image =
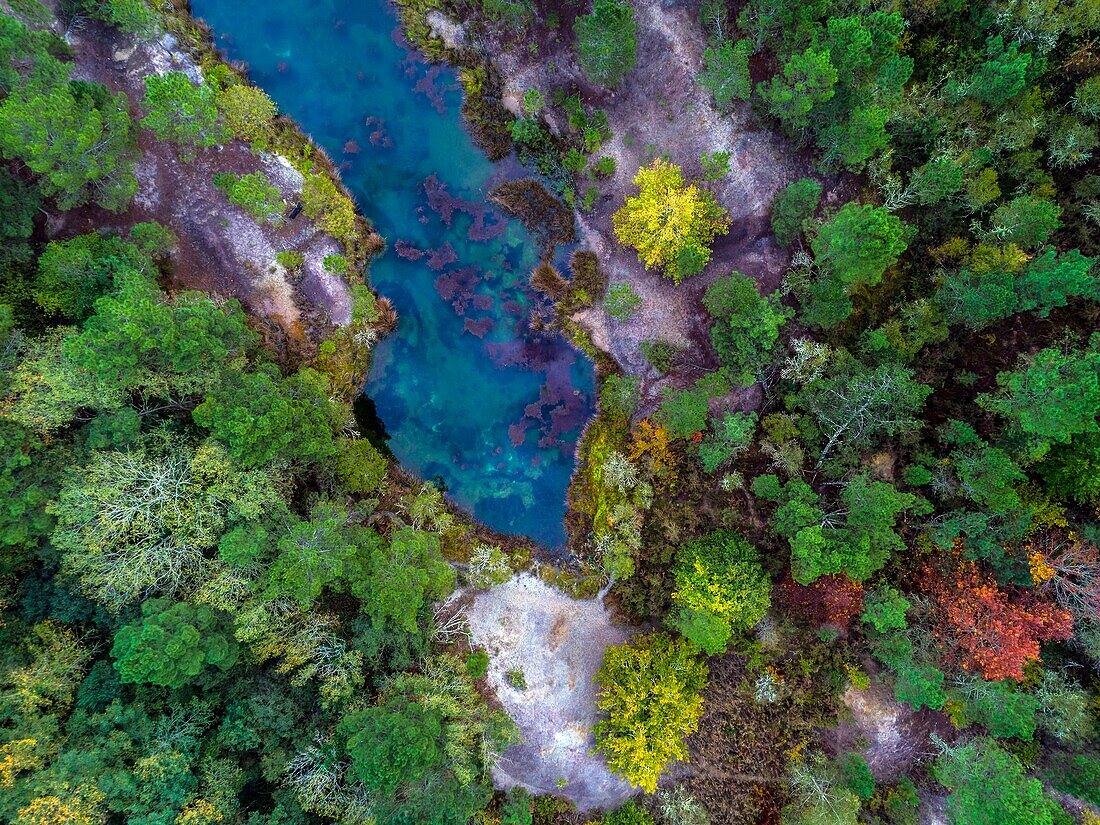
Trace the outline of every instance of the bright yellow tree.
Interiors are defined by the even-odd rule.
[[[64,798],[51,795],[37,797],[26,807],[19,809],[14,825],[102,825],[106,817],[100,806],[106,796],[93,786],[83,785],[64,794]]]
[[[603,753],[611,770],[649,793],[655,792],[659,777],[669,763],[688,758],[684,738],[697,728],[703,705],[701,693],[706,683],[708,668],[699,658],[697,647],[683,639],[674,639],[664,632],[638,636],[628,644],[607,649],[603,664],[597,676],[599,709],[608,715],[594,726],[597,750]]]
[[[0,747],[0,788],[9,788],[13,787],[16,775],[22,771],[33,769],[41,766],[41,760],[36,751],[38,740],[32,738],[9,741]]]
[[[634,179],[640,193],[626,199],[624,205],[613,215],[613,227],[619,242],[637,249],[640,261],[648,268],[659,268],[677,284],[685,277],[698,273],[709,262],[711,251],[710,246],[716,236],[729,229],[729,216],[710,193],[692,184],[686,185],[680,167],[657,158],[648,166],[640,168]]]

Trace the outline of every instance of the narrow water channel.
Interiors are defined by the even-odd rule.
[[[239,0],[192,0],[193,13],[213,26],[217,43],[231,59],[247,62],[252,79],[331,154],[364,213],[389,242],[386,254],[372,264],[371,280],[379,292],[392,300],[401,318],[396,332],[378,346],[366,389],[389,436],[389,447],[407,469],[445,486],[450,497],[491,527],[558,547],[564,543],[565,496],[580,428],[592,410],[594,377],[591,362],[556,335],[531,331],[530,318],[541,310],[527,279],[537,260],[537,246],[525,229],[484,202],[488,191],[501,180],[518,173],[514,163],[491,164],[473,144],[460,118],[461,93],[456,74],[449,67],[431,66],[404,43],[393,9],[383,0],[275,0],[242,6]]]

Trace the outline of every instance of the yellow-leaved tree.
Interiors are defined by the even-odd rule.
[[[92,785],[82,785],[74,789],[68,789],[60,796],[49,795],[37,797],[28,806],[19,809],[14,825],[102,825],[106,820],[106,814],[100,806],[106,795]]]
[[[713,239],[728,229],[730,221],[727,213],[717,202],[712,194],[693,184],[685,184],[681,168],[662,159],[656,159],[648,166],[640,168],[634,179],[640,193],[626,199],[624,205],[613,215],[613,227],[619,242],[637,249],[640,261],[648,268],[658,268],[677,283],[685,277],[699,273],[709,261]]]
[[[705,686],[708,672],[694,645],[685,639],[674,639],[664,632],[636,636],[629,644],[607,648],[603,664],[597,676],[599,709],[608,715],[594,726],[597,750],[603,753],[611,770],[649,793],[655,792],[659,777],[669,763],[688,758],[684,738],[697,728],[703,705],[701,693]]]

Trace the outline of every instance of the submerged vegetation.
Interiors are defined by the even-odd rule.
[[[679,145],[650,146],[638,168],[624,169],[618,143],[604,206],[585,221],[638,254],[638,267],[613,273],[596,328],[616,358],[605,360],[599,417],[586,430],[572,496],[575,549],[605,569],[614,602],[639,625],[664,624],[726,683],[703,688],[663,633],[644,636],[608,655],[598,700],[606,715],[596,739],[613,769],[649,793],[675,759],[691,759],[691,777],[620,813],[628,821],[907,823],[940,804],[950,821],[1092,822],[1098,814],[1078,777],[1095,775],[1100,537],[1096,476],[1098,304],[1096,130],[1094,37],[1100,22],[1091,4],[917,4],[862,10],[833,3],[704,2],[697,81],[717,112],[753,118],[787,135],[810,167],[778,189],[768,217],[776,247],[790,251],[787,268],[723,270],[710,262],[729,259],[726,176],[753,156],[730,144],[685,157]],[[585,213],[590,166],[561,125],[599,98],[611,124],[637,114],[636,87],[651,95],[659,56],[642,48],[669,35],[647,19],[677,13],[638,1],[631,8],[599,3],[564,14],[539,7],[507,23],[490,15],[468,24],[543,82],[517,136],[543,171],[556,145],[573,182],[565,194]],[[518,56],[513,38],[545,35],[555,62],[571,55],[586,80],[635,102],[622,104]],[[699,337],[690,319],[670,337],[655,276],[671,278],[709,318]],[[875,741],[891,712],[919,727],[902,733],[910,754],[883,753]],[[651,695],[664,676],[633,678],[633,668],[660,670],[659,657],[684,680]],[[884,702],[874,718],[844,723],[842,708]],[[696,694],[718,725],[689,722]],[[553,293],[565,311],[577,311],[563,280]],[[660,327],[637,344],[638,327]]]
[[[308,363],[282,362],[270,353],[238,301],[177,287],[176,227],[131,220],[130,197],[143,194],[133,171],[144,141],[168,141],[189,164],[205,164],[228,200],[264,222],[284,221],[282,192],[263,171],[224,171],[202,151],[238,138],[258,152],[278,152],[303,175],[302,210],[347,253],[327,255],[323,268],[337,275],[357,276],[374,241],[346,195],[307,142],[275,118],[271,100],[207,54],[201,81],[182,71],[148,76],[141,101],[111,94],[93,81],[70,80],[72,51],[45,27],[52,18],[34,3],[0,17],[4,55],[2,191],[12,206],[5,228],[0,311],[0,440],[4,441],[0,653],[0,818],[12,822],[306,822],[311,816],[367,817],[373,822],[466,821],[491,798],[488,770],[493,756],[515,738],[513,725],[478,694],[460,648],[443,641],[431,605],[455,589],[456,574],[444,556],[474,543],[431,487],[411,487],[358,432],[350,407],[377,336],[393,323],[387,306],[363,286],[349,289],[355,305],[345,326],[330,327]],[[45,241],[36,212],[62,216],[92,201],[119,212],[117,227]],[[144,37],[187,20],[161,17],[143,3],[74,8]],[[289,270],[303,266],[303,254],[290,249],[275,256]]]
[[[75,50],[44,6],[24,0],[0,13],[0,443],[0,790],[0,818],[15,823],[503,823],[909,825],[935,815],[955,824],[1100,822],[1097,707],[1100,672],[1100,174],[1096,163],[1100,16],[1094,3],[924,2],[877,8],[830,2],[702,0],[695,20],[642,0],[601,0],[568,9],[519,0],[399,2],[405,32],[431,56],[460,64],[465,116],[490,158],[516,153],[539,176],[496,186],[492,201],[530,226],[543,248],[531,284],[555,303],[554,325],[594,356],[602,374],[598,415],[585,428],[569,502],[575,590],[603,596],[639,632],[606,652],[595,683],[594,753],[639,796],[610,812],[573,810],[570,787],[493,790],[493,766],[522,737],[493,694],[489,651],[472,651],[460,614],[438,607],[459,587],[493,589],[532,561],[455,513],[435,486],[411,480],[362,434],[350,408],[377,338],[394,325],[393,310],[359,279],[379,245],[324,155],[281,117],[271,99],[213,54],[200,29],[182,13],[133,0],[64,1],[61,30],[143,43],[169,29],[194,52],[182,70],[152,71],[130,96],[74,71]],[[141,154],[166,147],[218,191],[218,208],[256,232],[274,232],[299,212],[329,240],[319,267],[342,284],[352,305],[345,323],[318,322],[312,347],[280,348],[257,307],[191,288],[178,249],[187,226],[133,218]],[[695,105],[782,133],[801,170],[778,182],[757,230],[736,225],[729,181],[753,161],[744,146],[652,147],[635,167],[609,125],[634,84],[653,83],[653,18],[691,28]],[[471,38],[515,55],[548,48],[576,63],[516,89],[499,54],[476,52]],[[585,216],[585,233],[626,249],[574,250],[567,278],[552,265],[555,245],[575,242],[574,209]],[[287,243],[254,275],[300,278],[307,256]],[[539,700],[535,673],[516,664],[496,690]],[[536,560],[545,579],[569,576]]]

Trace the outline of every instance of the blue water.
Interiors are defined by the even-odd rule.
[[[592,410],[594,377],[591,363],[558,336],[530,330],[531,318],[548,312],[526,285],[537,259],[537,245],[523,227],[486,204],[485,195],[497,182],[520,173],[513,162],[492,165],[472,142],[460,119],[460,86],[452,69],[429,65],[403,42],[394,11],[384,0],[272,0],[244,5],[237,0],[192,0],[193,13],[213,26],[218,44],[233,59],[248,63],[252,79],[333,156],[362,210],[388,242],[388,252],[372,264],[371,279],[377,290],[392,301],[401,317],[396,332],[377,347],[366,390],[385,425],[393,453],[406,468],[446,487],[449,497],[494,529],[530,537],[554,548],[564,544],[565,497],[580,428]]]

